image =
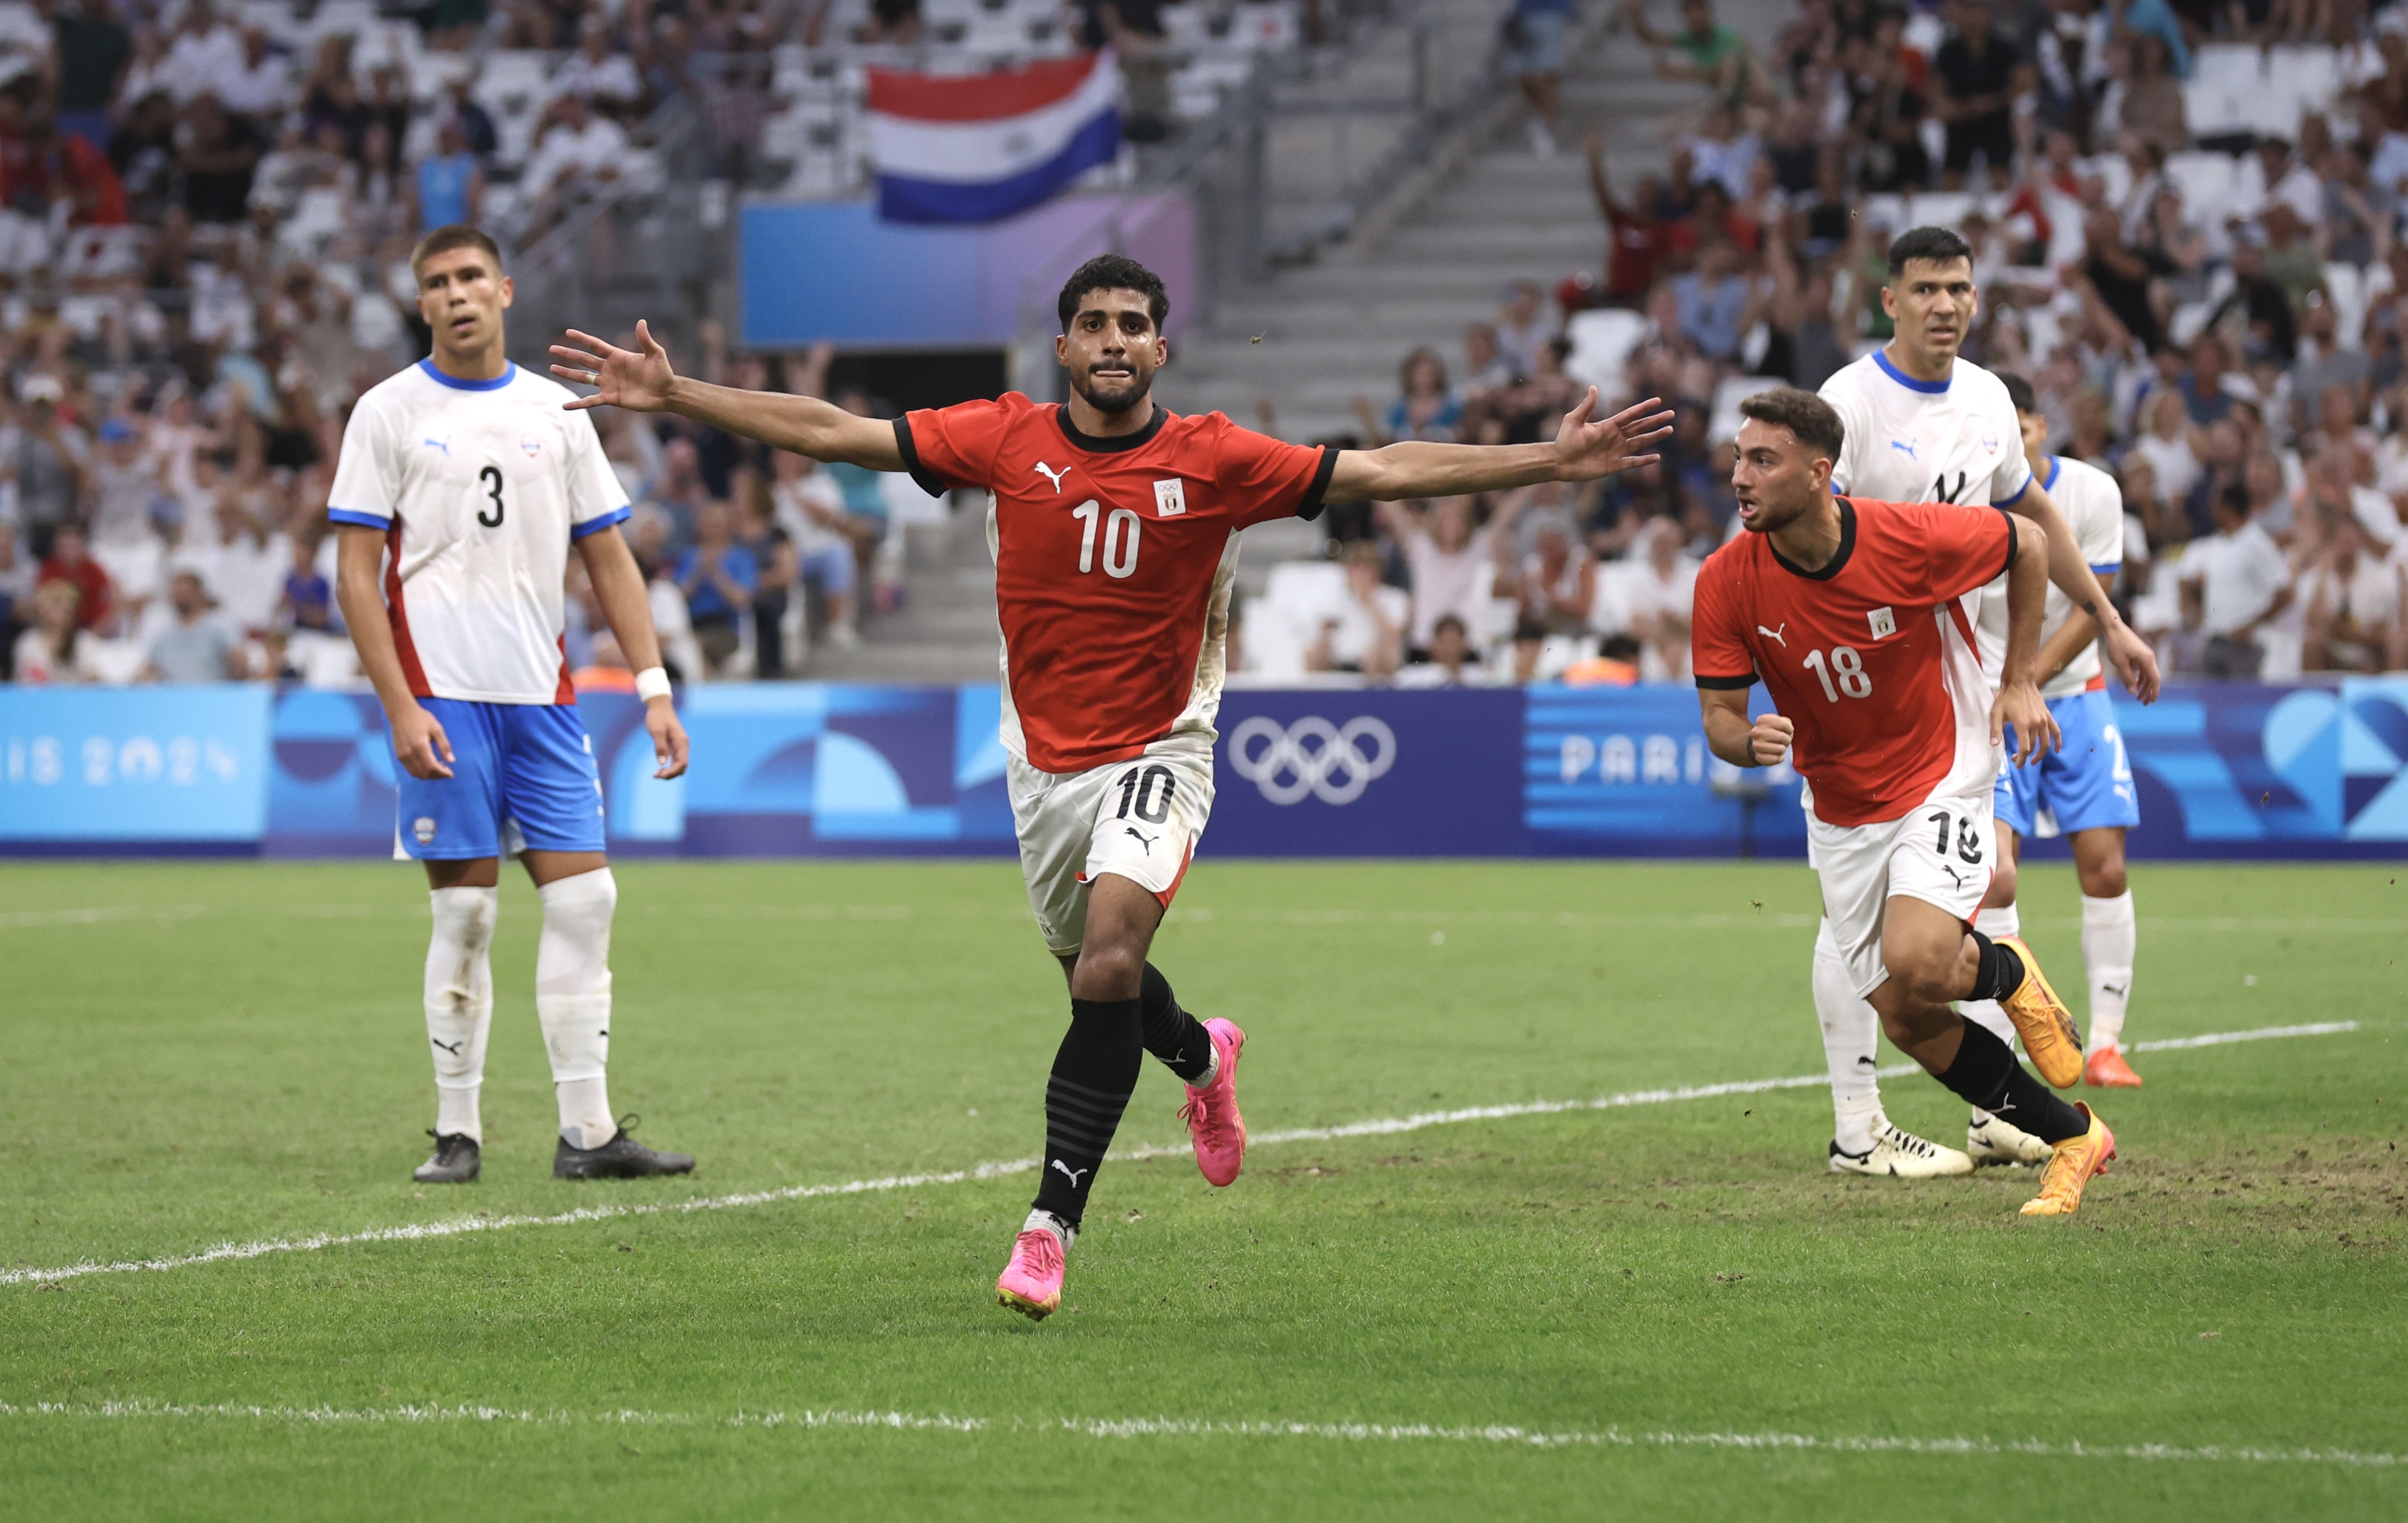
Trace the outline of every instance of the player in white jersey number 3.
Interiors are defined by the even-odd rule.
[[[507,360],[503,316],[513,292],[494,241],[474,228],[452,225],[428,234],[412,255],[421,314],[433,329],[433,355],[366,391],[347,424],[328,508],[338,532],[338,601],[387,718],[399,775],[396,853],[424,863],[434,919],[423,995],[438,1094],[434,1154],[413,1175],[421,1182],[470,1182],[481,1170],[480,1094],[494,997],[489,955],[497,915],[499,858],[521,855],[543,904],[535,1001],[555,1083],[560,1126],[552,1173],[565,1179],[687,1173],[695,1160],[639,1145],[610,1111],[605,1076],[611,999],[608,952],[617,889],[606,857],[601,779],[568,678],[564,642],[564,576],[573,545],[621,648],[636,670],[660,778],[684,772],[688,745],[671,703],[642,576],[618,529],[630,510],[588,418],[563,409],[573,392]]]
[[[1922,226],[1901,235],[1891,245],[1884,303],[1896,326],[1891,341],[1828,378],[1819,392],[1841,418],[1845,436],[1831,474],[1833,491],[1854,498],[2011,506],[2046,533],[2052,577],[2088,589],[2081,606],[2093,611],[2127,686],[2144,702],[2154,701],[2158,677],[2150,648],[2119,620],[2082,551],[2086,542],[2026,459],[2018,413],[2003,381],[1957,353],[1979,307],[1969,247],[1949,229]],[[1835,1133],[1828,1160],[1833,1171],[1916,1177],[1968,1173],[1978,1163],[2043,1163],[2051,1151],[2041,1140],[1976,1108],[1969,1120],[1967,1151],[1939,1146],[1892,1125],[1882,1112],[1875,1076],[1878,1016],[1850,988],[1828,916],[1816,937],[1812,986],[1833,1086]],[[1994,686],[2002,675],[1993,645],[2004,644],[2005,579],[1966,598],[1968,617],[1985,614],[1998,637],[1983,641],[1985,668]],[[1994,938],[2017,934],[2011,861],[2002,861],[1990,903],[1978,916],[1978,929]],[[1965,1013],[2007,1042],[2014,1029],[1997,1001],[1969,1001]],[[2061,591],[2051,609],[2076,606]],[[2061,770],[2068,762],[2053,755],[2045,765]]]

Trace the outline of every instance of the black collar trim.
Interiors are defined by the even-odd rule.
[[[1842,521],[1840,545],[1832,559],[1819,570],[1807,570],[1787,560],[1767,538],[1766,548],[1779,566],[1791,574],[1810,580],[1828,581],[1836,576],[1847,564],[1852,555],[1856,537],[1856,516],[1851,501],[1845,497],[1836,498],[1839,505]]]
[[[1077,448],[1091,452],[1120,452],[1140,448],[1153,440],[1172,415],[1157,403],[1151,403],[1153,413],[1147,424],[1136,433],[1112,436],[1096,436],[1084,434],[1071,423],[1067,405],[1057,405],[1054,410],[1058,428],[1068,442]]]

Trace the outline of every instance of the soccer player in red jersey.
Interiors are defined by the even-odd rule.
[[[1489,448],[1408,440],[1371,452],[1295,447],[1240,427],[1219,413],[1182,418],[1152,401],[1151,383],[1168,355],[1162,329],[1169,303],[1159,277],[1125,257],[1100,256],[1075,272],[1059,295],[1057,352],[1073,391],[1066,405],[1040,405],[1016,392],[880,422],[807,397],[734,391],[681,378],[642,324],[639,353],[571,331],[552,374],[600,390],[574,406],[670,411],[815,459],[910,473],[927,490],[984,489],[1003,640],[1003,740],[1025,877],[1040,931],[1068,976],[1072,1019],[1052,1067],[1039,1189],[996,1288],[1001,1303],[1039,1319],[1059,1306],[1066,1252],[1148,1050],[1188,1085],[1187,1119],[1200,1170],[1213,1185],[1230,1184],[1241,1169],[1245,1134],[1234,1091],[1243,1032],[1227,1020],[1197,1021],[1146,956],[1208,818],[1228,606],[1240,530],[1279,518],[1318,516],[1324,502],[1452,496],[1541,482],[1592,480],[1655,461],[1645,448],[1670,430],[1655,398],[1598,421],[1593,388],[1547,443]]]
[[[1821,397],[1786,388],[1746,400],[1733,481],[1744,534],[1712,555],[1697,580],[1692,657],[1710,747],[1737,766],[1770,766],[1788,753],[1813,790],[1809,831],[1828,918],[1857,995],[1874,1006],[1891,1041],[1956,1094],[2051,1144],[2052,1157],[2027,1215],[2070,1215],[2114,1152],[2114,1136],[2086,1106],[2068,1105],[2023,1068],[2005,1041],[1950,1007],[1955,1000],[1997,999],[2006,1010],[2042,1076],[2061,1089],[2082,1076],[2080,1036],[2027,945],[2009,935],[1994,942],[1972,926],[1998,860],[1991,804],[2003,725],[2014,724],[2021,762],[2059,736],[2035,679],[2050,556],[2042,530],[1992,505],[1888,503],[1832,495],[1829,477],[1844,439],[1840,415]],[[1965,600],[2004,572],[2010,619],[2001,683],[1993,698],[1975,647],[1974,609]],[[1762,680],[1776,711],[1751,720],[1747,694]]]

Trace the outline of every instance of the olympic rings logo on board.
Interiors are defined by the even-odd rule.
[[[1233,771],[1256,785],[1266,801],[1278,805],[1294,805],[1310,794],[1336,806],[1350,804],[1361,796],[1371,781],[1387,773],[1397,758],[1398,745],[1391,728],[1377,717],[1360,716],[1340,727],[1318,716],[1305,716],[1287,727],[1264,716],[1253,716],[1237,726],[1228,738],[1228,755]]]

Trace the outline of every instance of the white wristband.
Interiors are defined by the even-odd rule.
[[[664,667],[656,665],[635,674],[636,695],[647,702],[652,699],[670,696],[672,691],[670,680]]]

